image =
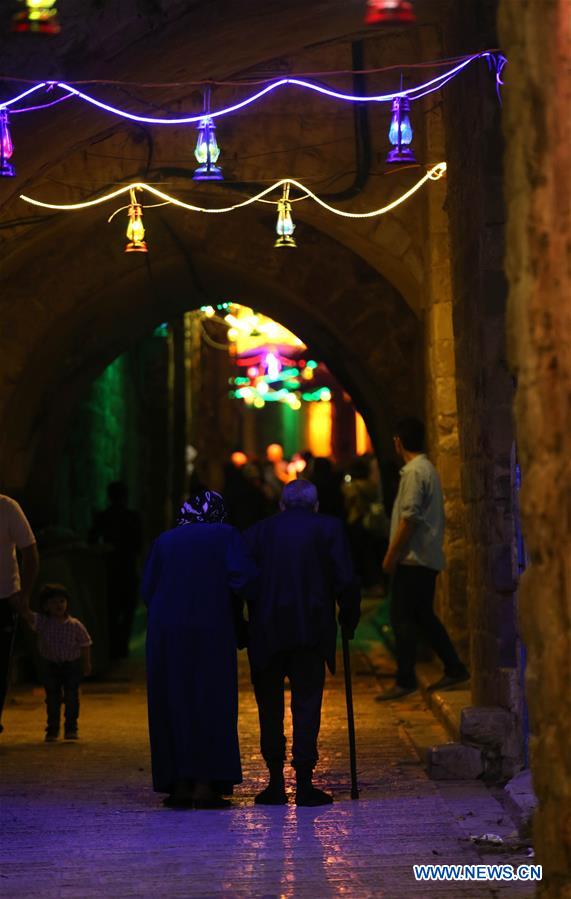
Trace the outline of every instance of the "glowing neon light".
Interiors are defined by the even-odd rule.
[[[228,207],[216,208],[205,208],[186,203],[159,190],[154,186],[141,182],[132,183],[96,199],[74,204],[52,204],[37,200],[26,195],[20,195],[21,199],[32,205],[59,211],[75,211],[99,205],[133,190],[146,190],[154,196],[166,202],[186,210],[210,214],[227,213],[248,206],[287,184],[296,188],[323,208],[339,216],[352,219],[366,219],[386,214],[403,203],[420,189],[427,181],[436,181],[443,177],[446,172],[447,166],[445,162],[439,162],[430,168],[424,176],[398,198],[385,206],[368,212],[356,213],[335,208],[320,198],[301,183],[291,179],[282,179],[254,196],[242,202]]]
[[[411,99],[417,99],[437,90],[477,59],[485,59],[496,68],[496,81],[501,84],[500,75],[506,61],[503,55],[488,50],[465,58],[450,69],[419,85],[396,92],[367,96],[363,96],[336,91],[303,79],[287,78],[272,82],[242,101],[209,113],[210,119],[230,114],[244,108],[279,88],[286,86],[294,86],[310,90],[325,96],[347,102],[370,103],[392,102],[397,97],[407,97]],[[160,125],[200,123],[204,118],[204,112],[188,116],[158,118],[150,116],[139,115],[106,103],[63,81],[42,81],[22,94],[3,102],[2,106],[6,107],[12,105],[22,98],[46,87],[51,89],[57,87],[85,102],[119,117],[143,123]]]

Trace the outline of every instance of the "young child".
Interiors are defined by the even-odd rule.
[[[29,612],[27,616],[28,623],[38,636],[38,649],[43,661],[43,676],[46,693],[47,721],[45,740],[51,742],[58,739],[60,730],[60,714],[62,699],[65,707],[65,739],[78,740],[79,688],[82,677],[91,674],[91,639],[84,625],[77,619],[70,616],[68,611],[69,593],[62,584],[45,584],[39,594],[40,613]]]

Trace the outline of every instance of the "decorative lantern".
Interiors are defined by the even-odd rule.
[[[217,143],[215,131],[215,125],[210,117],[205,117],[200,123],[198,130],[198,137],[194,155],[200,166],[194,170],[193,179],[198,181],[223,180],[223,176],[221,168],[215,165],[220,155],[220,149]]]
[[[15,171],[14,167],[9,161],[13,154],[13,144],[9,130],[8,111],[4,108],[0,108],[0,177],[15,177]]]
[[[289,199],[290,184],[286,183],[283,189],[283,196],[278,202],[278,218],[276,226],[276,230],[278,237],[274,245],[276,247],[296,247],[296,243],[293,237],[293,233],[296,227],[293,222],[291,212],[291,203]]]
[[[145,239],[145,231],[143,223],[143,212],[142,205],[137,202],[134,190],[130,190],[130,204],[128,208],[128,213],[129,221],[126,233],[128,242],[125,248],[125,253],[137,252],[146,253],[149,251]]]
[[[25,9],[15,13],[12,18],[11,31],[16,32],[26,32],[56,35],[61,31],[56,5],[57,0],[20,0]]]
[[[198,136],[194,154],[199,166],[194,172],[192,180],[203,181],[223,180],[222,170],[216,164],[220,155],[220,149],[217,143],[214,123],[210,115],[210,88],[207,87],[204,96],[204,118],[200,121],[198,129]]]
[[[389,140],[394,148],[388,153],[386,161],[391,164],[408,164],[417,162],[411,147],[413,132],[409,115],[410,107],[410,101],[405,95],[392,99],[392,113],[389,131]]]
[[[388,25],[413,24],[416,22],[416,18],[411,0],[367,0],[367,10],[364,21],[366,25]]]

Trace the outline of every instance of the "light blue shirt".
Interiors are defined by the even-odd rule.
[[[418,454],[401,469],[401,478],[399,488],[392,512],[390,538],[392,542],[402,519],[413,521],[416,526],[405,555],[399,559],[399,564],[424,566],[439,571],[445,567],[445,559],[443,551],[444,529],[444,508],[441,484],[436,470],[425,454]]]

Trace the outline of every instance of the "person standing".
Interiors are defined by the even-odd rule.
[[[213,491],[205,490],[191,497],[181,509],[177,527],[160,535],[154,543],[145,566],[142,593],[148,607],[147,662],[148,706],[153,786],[156,792],[170,794],[163,803],[172,807],[223,808],[231,804],[221,796],[242,780],[237,728],[238,705],[237,668],[238,623],[243,605],[243,593],[256,576],[256,569],[246,553],[239,531],[223,523],[226,514],[222,497]]]
[[[8,496],[0,495],[0,720],[2,715],[8,686],[11,660],[15,637],[18,612],[25,613],[29,606],[30,597],[38,571],[39,563],[36,540],[28,521],[19,504]],[[18,564],[17,549],[22,563]],[[0,723],[0,732],[4,729]]]
[[[286,744],[284,733],[284,681],[287,676],[290,682],[293,725],[292,764],[296,773],[296,805],[317,806],[333,802],[332,796],[312,786],[312,775],[318,760],[317,748],[325,674],[325,663],[334,674],[336,649],[336,599],[340,607],[339,620],[348,636],[352,637],[359,618],[360,594],[356,583],[350,551],[341,520],[319,514],[316,485],[300,478],[283,487],[279,513],[256,524],[245,533],[246,545],[261,572],[256,599],[249,604],[249,654],[253,685],[259,711],[261,752],[270,774],[269,786],[254,799],[257,804],[278,805],[287,803],[283,770]]]
[[[117,481],[109,484],[107,490],[109,506],[96,514],[88,537],[91,543],[101,542],[110,547],[107,559],[107,590],[109,655],[112,661],[127,658],[129,653],[129,644],[138,595],[137,559],[141,548],[141,520],[138,512],[128,508],[128,491],[124,482]]]
[[[79,690],[82,677],[89,676],[91,672],[91,638],[84,625],[69,614],[68,606],[70,595],[66,587],[60,584],[44,584],[39,595],[40,613],[29,611],[26,616],[29,626],[37,634],[39,651],[42,661],[42,675],[46,694],[47,724],[45,736],[46,743],[55,741],[59,738],[62,701],[65,709],[65,724],[64,735],[66,740],[78,740]]]
[[[400,483],[391,518],[390,542],[383,562],[383,571],[392,576],[391,595],[391,622],[395,636],[397,667],[396,682],[392,688],[376,697],[377,701],[397,700],[415,691],[417,687],[415,671],[417,636],[420,631],[444,664],[444,676],[428,688],[432,690],[449,688],[468,679],[470,674],[459,657],[445,628],[433,609],[436,581],[438,574],[445,566],[443,547],[445,519],[441,484],[436,470],[424,452],[424,425],[417,418],[405,418],[397,424],[394,440],[395,450],[404,463],[401,473]]]

